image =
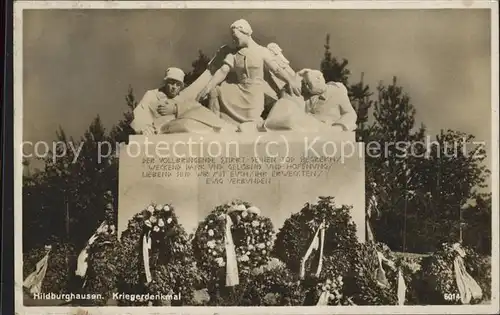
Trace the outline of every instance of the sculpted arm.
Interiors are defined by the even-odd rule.
[[[209,83],[210,86],[214,87],[223,82],[226,78],[231,69],[229,65],[228,64],[224,64],[220,69],[218,69],[212,78]]]
[[[350,102],[346,87],[341,83],[335,83],[328,83],[328,89],[330,89],[328,100],[315,109],[314,113],[310,114],[323,123],[331,126],[332,129],[336,131],[352,131],[356,129],[357,114]]]
[[[160,104],[160,103],[157,98],[153,95],[152,91],[147,91],[139,102],[136,108],[140,108],[146,110],[155,110]]]
[[[153,121],[155,117],[155,112],[160,104],[156,98],[151,91],[147,91],[133,112],[134,116],[134,120],[132,121],[131,126],[137,133],[148,134],[153,133],[154,128],[153,125]]]
[[[263,48],[262,51],[263,56],[264,64],[277,78],[287,83],[290,89],[291,94],[301,95],[300,85],[300,81],[296,79],[294,75],[284,67],[282,67],[272,54],[267,48]]]
[[[340,94],[339,104],[340,108],[341,118],[333,122],[333,126],[341,126],[344,131],[352,131],[356,129],[357,114],[355,110],[351,104],[348,94],[347,88],[341,83],[339,89],[341,89]]]
[[[225,80],[228,74],[234,65],[234,55],[228,54],[225,59],[221,67],[217,70],[215,72],[212,77],[209,81],[207,85],[197,94],[196,100],[199,101],[206,97],[210,91]]]

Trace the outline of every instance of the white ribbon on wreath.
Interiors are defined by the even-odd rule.
[[[36,267],[34,272],[27,276],[23,283],[23,286],[30,290],[30,294],[40,293],[42,284],[45,277],[48,266],[48,261],[50,252],[52,248],[49,244],[48,246],[45,246],[46,253],[41,260],[37,262]]]
[[[305,265],[310,256],[314,250],[319,250],[319,259],[317,269],[315,274],[317,278],[320,274],[322,269],[323,257],[325,234],[326,225],[324,220],[317,229],[309,247],[301,261],[300,268],[300,278],[304,280],[305,274]]]
[[[224,239],[226,258],[226,286],[229,287],[235,286],[239,284],[239,277],[238,264],[237,259],[236,250],[233,239],[231,229],[234,224],[229,214],[233,212],[243,212],[247,211],[255,214],[259,216],[261,212],[260,209],[254,206],[250,206],[248,209],[242,204],[238,205],[233,205],[227,214],[221,214],[218,219],[225,220],[225,226]]]
[[[231,230],[233,223],[231,218],[227,213],[225,216],[225,227],[224,240],[226,256],[226,286],[229,287],[238,285],[239,283],[238,265],[237,262],[235,246],[233,240]]]
[[[397,291],[398,305],[404,305],[406,297],[406,292],[407,288],[406,285],[401,268],[396,268],[394,261],[390,260],[391,259],[386,258],[382,252],[377,250],[376,255],[377,253],[378,267],[376,273],[376,277],[377,283],[380,287],[384,288],[388,288],[390,285],[387,279],[386,274],[384,267],[383,268],[384,262],[388,266],[394,271],[398,270],[397,287]]]
[[[458,289],[460,294],[462,304],[469,304],[472,299],[481,299],[483,294],[481,288],[478,284],[466,270],[464,260],[466,254],[459,243],[455,243],[452,248],[456,252],[456,256],[454,260],[454,266],[455,278]]]
[[[77,267],[74,274],[84,279],[82,286],[84,288],[87,282],[88,258],[89,254],[89,250],[92,245],[102,234],[110,233],[111,235],[115,234],[115,225],[109,225],[105,219],[96,230],[92,236],[90,237],[85,246],[80,253],[77,260]],[[104,244],[111,243],[107,241],[102,243]]]
[[[303,279],[305,278],[305,265],[310,256],[314,250],[319,250],[319,258],[317,268],[315,274],[316,278],[321,274],[323,262],[324,248],[325,237],[326,225],[324,220],[317,229],[309,247],[301,261],[300,268],[300,278]],[[322,291],[320,296],[316,305],[321,306],[327,305],[332,295],[329,291]]]
[[[398,305],[403,305],[405,304],[406,296],[406,292],[407,288],[406,285],[401,268],[399,268],[398,271],[398,284],[397,291],[398,301]]]
[[[146,279],[146,284],[149,284],[152,280],[150,265],[150,251],[152,248],[152,240],[151,235],[152,231],[157,232],[161,231],[165,224],[162,218],[158,218],[152,215],[150,218],[144,221],[144,232],[142,236],[142,251],[144,271]],[[160,210],[169,211],[172,209],[167,205],[163,205],[159,204],[154,207],[151,204],[146,210],[151,214],[153,214],[154,210]],[[166,222],[171,224],[172,218],[168,218]]]
[[[387,279],[385,270],[383,266],[384,263],[388,265],[391,269],[396,270],[395,267],[394,262],[386,258],[382,252],[378,251],[376,252],[378,263],[378,267],[376,271],[376,274],[377,284],[381,287],[385,288],[389,286],[389,283]]]
[[[148,220],[146,223],[147,229],[142,238],[142,249],[143,263],[146,280],[147,285],[148,284],[152,281],[152,277],[150,267],[149,258],[149,250],[150,252],[152,246],[151,235],[151,226],[147,225],[148,223],[151,224]]]

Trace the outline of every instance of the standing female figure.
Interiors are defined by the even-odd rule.
[[[219,114],[225,120],[237,125],[249,122],[260,123],[262,120],[261,116],[264,109],[264,98],[265,92],[268,88],[267,83],[264,79],[265,71],[269,71],[286,83],[291,94],[300,95],[300,82],[296,81],[294,77],[276,62],[275,57],[269,49],[258,44],[252,39],[252,28],[246,20],[238,20],[231,25],[231,36],[236,47],[227,54],[222,65],[215,73],[207,85],[197,96],[198,101],[209,95],[209,106],[212,111]],[[227,76],[231,71],[235,74],[236,83],[226,81]]]

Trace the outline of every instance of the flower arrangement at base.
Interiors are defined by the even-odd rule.
[[[173,207],[168,204],[158,204],[152,203],[130,220],[127,229],[121,234],[121,242],[118,255],[118,291],[122,293],[141,294],[146,299],[122,299],[118,300],[118,305],[162,305],[166,304],[177,305],[191,305],[194,287],[198,273],[193,258],[191,246],[186,232],[179,223]]]
[[[269,268],[265,268],[261,273],[252,273],[246,283],[246,286],[239,302],[238,306],[299,306],[303,305],[305,299],[306,293],[297,276],[290,271],[283,263]]]
[[[395,259],[395,264],[397,268],[401,268],[402,274],[405,282],[406,288],[405,301],[405,305],[422,305],[421,296],[428,295],[427,289],[425,287],[422,279],[421,266],[422,261],[425,256],[405,253],[400,253]],[[390,269],[388,273],[391,277],[396,277],[398,276],[396,272]]]
[[[437,251],[422,261],[422,278],[424,279],[427,291],[431,292],[423,302],[430,304],[444,305],[475,304],[480,302],[490,294],[482,292],[489,289],[489,284],[485,286],[484,283],[490,281],[483,281],[484,277],[490,278],[492,275],[484,275],[481,277],[476,270],[480,265],[478,258],[472,249],[464,248],[458,243],[453,244],[443,243],[441,249]],[[462,291],[466,296],[462,295],[458,287],[459,283],[462,287]],[[483,282],[483,288],[478,284]]]
[[[329,278],[316,285],[316,292],[315,292],[318,297],[317,299],[314,299],[316,305],[353,305],[350,299],[343,294],[343,277],[339,275],[340,276]]]
[[[321,272],[317,275],[309,275],[304,279],[302,281],[302,286],[307,292],[307,296],[304,305],[353,305],[351,298],[345,294],[344,283],[344,278],[349,274],[351,266],[351,255],[343,249],[334,250],[331,255],[323,258]]]
[[[112,296],[112,293],[116,291],[117,263],[117,251],[119,244],[117,237],[115,225],[109,225],[104,222],[97,230],[95,234],[91,237],[92,242],[84,250],[88,254],[87,261],[88,268],[83,278],[82,286],[78,293],[87,294],[100,294],[102,299],[85,299],[77,301],[79,305],[89,305],[104,306]]]
[[[329,256],[323,257],[321,264],[322,268],[318,270],[316,274],[308,274],[302,282],[308,293],[305,305],[328,305],[333,306],[338,305],[342,306],[357,305],[388,305],[395,304],[397,279],[393,263],[393,257],[384,244],[364,243],[357,243],[351,248],[339,248],[331,252]],[[378,253],[382,254],[385,265],[389,264],[393,267],[381,266]]]
[[[344,279],[344,294],[350,297],[352,302],[356,305],[396,305],[398,300],[397,295],[397,268],[394,263],[394,258],[387,249],[380,245],[370,242],[365,243],[358,243],[353,252],[352,264],[349,272]]]
[[[148,291],[152,294],[158,296],[162,295],[171,301],[161,301],[163,305],[180,306],[184,305],[191,306],[196,304],[194,300],[194,288],[197,286],[198,282],[199,273],[194,262],[190,260],[186,265],[182,263],[176,263],[164,265],[158,265],[153,272],[152,281],[149,286]]]
[[[225,291],[225,287],[234,287],[245,280],[254,269],[264,266],[269,262],[274,239],[273,226],[269,218],[262,216],[259,209],[246,202],[235,200],[235,201],[218,206],[198,225],[193,241],[193,248],[198,267],[205,276],[204,281],[208,288],[210,296],[214,297],[221,291]]]
[[[45,275],[41,284],[41,293],[70,293],[71,275],[76,262],[76,257],[73,245],[65,243],[55,243],[50,245],[50,253],[48,248],[35,248],[23,254],[23,277],[24,279],[34,272],[35,272],[37,263],[48,253],[47,267]]]
[[[306,203],[302,209],[287,219],[277,235],[273,252],[273,256],[281,260],[293,271],[298,273],[301,268],[301,262],[305,255],[319,228],[323,225],[324,230],[324,243],[323,256],[329,256],[334,250],[341,249],[353,249],[357,243],[356,230],[356,225],[352,222],[350,213],[351,208],[347,206],[336,206],[333,197],[320,197],[318,203]],[[306,269],[311,269],[308,265]]]

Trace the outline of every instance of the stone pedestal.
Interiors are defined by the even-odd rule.
[[[261,209],[261,213],[271,219],[277,231],[291,214],[299,211],[306,202],[315,202],[319,196],[333,196],[337,205],[345,204],[352,206],[352,219],[356,223],[360,242],[365,240],[365,204],[363,144],[355,141],[354,133],[348,132],[333,134],[282,132],[263,133],[197,134],[177,134],[150,136],[131,136],[128,145],[121,148],[119,168],[118,233],[127,228],[128,220],[151,202],[160,203],[172,203],[181,222],[188,233],[194,232],[199,222],[216,206],[235,199],[247,201]]]

